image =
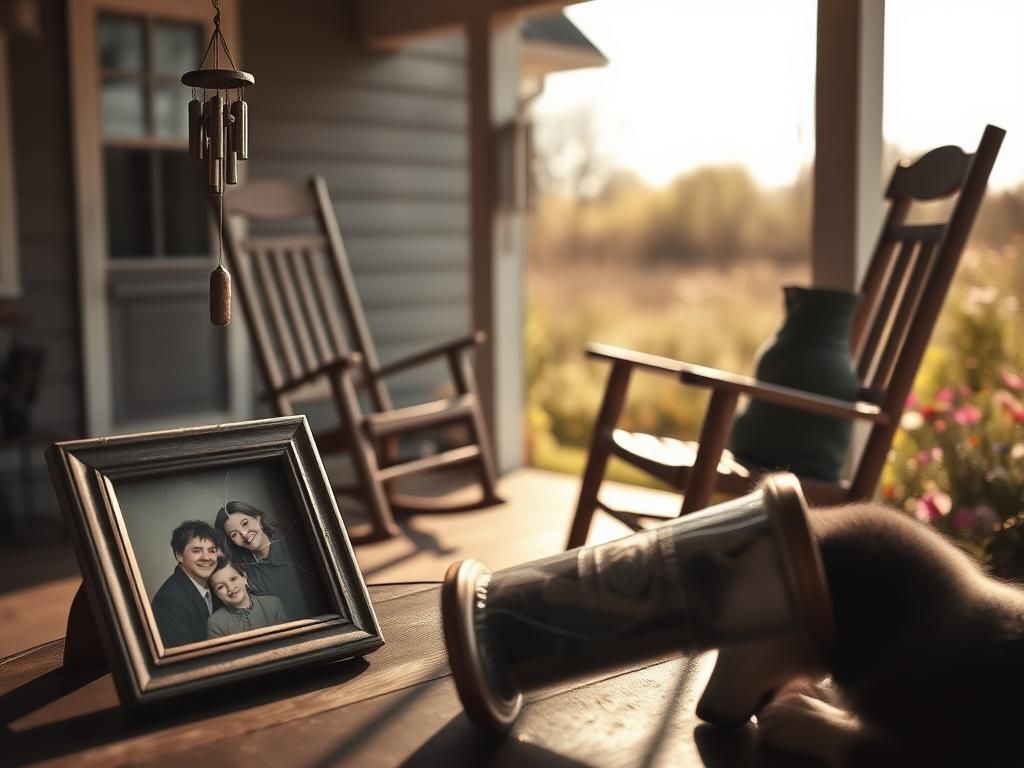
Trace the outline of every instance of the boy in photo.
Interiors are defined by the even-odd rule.
[[[168,648],[207,640],[207,620],[221,605],[219,599],[210,590],[208,580],[215,569],[220,552],[217,535],[210,525],[201,520],[184,521],[172,532],[171,547],[178,565],[153,597],[152,610],[164,647]]]
[[[247,576],[244,566],[221,557],[209,580],[210,588],[224,606],[209,616],[207,632],[209,639],[283,623],[288,621],[283,605],[279,599],[272,595],[254,595],[249,592]]]

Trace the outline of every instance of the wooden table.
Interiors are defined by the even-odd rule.
[[[0,710],[4,729],[0,738],[0,766],[37,762],[78,767],[124,765],[215,767],[233,765],[275,768],[341,765],[501,766],[654,765],[729,767],[807,765],[756,748],[753,727],[728,731],[701,725],[693,712],[711,669],[712,655],[658,661],[531,695],[512,733],[498,741],[478,733],[464,715],[450,675],[441,633],[438,583],[371,586],[370,591],[387,644],[369,657],[235,687],[186,706],[177,704],[149,721],[131,720],[120,710],[110,676],[101,671],[67,672],[61,668],[63,639],[0,660]]]

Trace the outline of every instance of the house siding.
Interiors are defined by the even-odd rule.
[[[378,353],[384,361],[469,331],[469,151],[467,130],[466,47],[462,34],[418,43],[393,54],[364,51],[355,40],[354,24],[343,4],[321,0],[298,0],[288,3],[260,4],[258,14],[243,15],[244,67],[255,75],[257,85],[249,91],[251,148],[247,171],[250,179],[272,177],[301,182],[316,174],[326,178]],[[389,381],[393,399],[400,405],[437,395],[446,375],[438,364]]]
[[[17,451],[8,449],[0,457],[0,472],[3,494],[0,502],[15,520],[33,527],[40,518],[57,519],[58,512],[41,453],[46,441],[79,437],[83,430],[74,226],[65,3],[61,0],[40,0],[41,36],[34,38],[12,35],[9,39],[10,116],[12,123],[20,269],[23,293],[17,308],[24,320],[15,333],[20,342],[45,349],[46,358],[32,418],[38,438],[29,448],[33,520],[29,518]]]

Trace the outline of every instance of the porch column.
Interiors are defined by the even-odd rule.
[[[523,311],[523,225],[521,213],[498,211],[495,178],[495,127],[516,116],[517,102],[519,38],[518,26],[510,20],[500,21],[485,10],[480,10],[467,22],[468,49],[470,168],[470,276],[472,326],[487,333],[487,344],[479,351],[476,369],[486,418],[494,441],[499,471],[506,471],[522,464],[523,457]]]
[[[812,247],[812,281],[815,286],[856,289],[869,260],[882,217],[882,122],[884,15],[884,0],[818,0],[817,37],[815,161],[813,179]]]

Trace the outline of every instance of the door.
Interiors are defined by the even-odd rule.
[[[187,105],[192,93],[179,82],[182,72],[197,68],[212,30],[213,6],[205,0],[68,0],[77,203],[81,326],[87,430],[92,435],[226,421],[246,417],[251,407],[244,342],[235,322],[225,330],[209,323],[207,278],[216,261],[217,235],[210,226],[201,164],[190,161],[187,145]],[[221,0],[223,31],[237,58],[237,2]]]

